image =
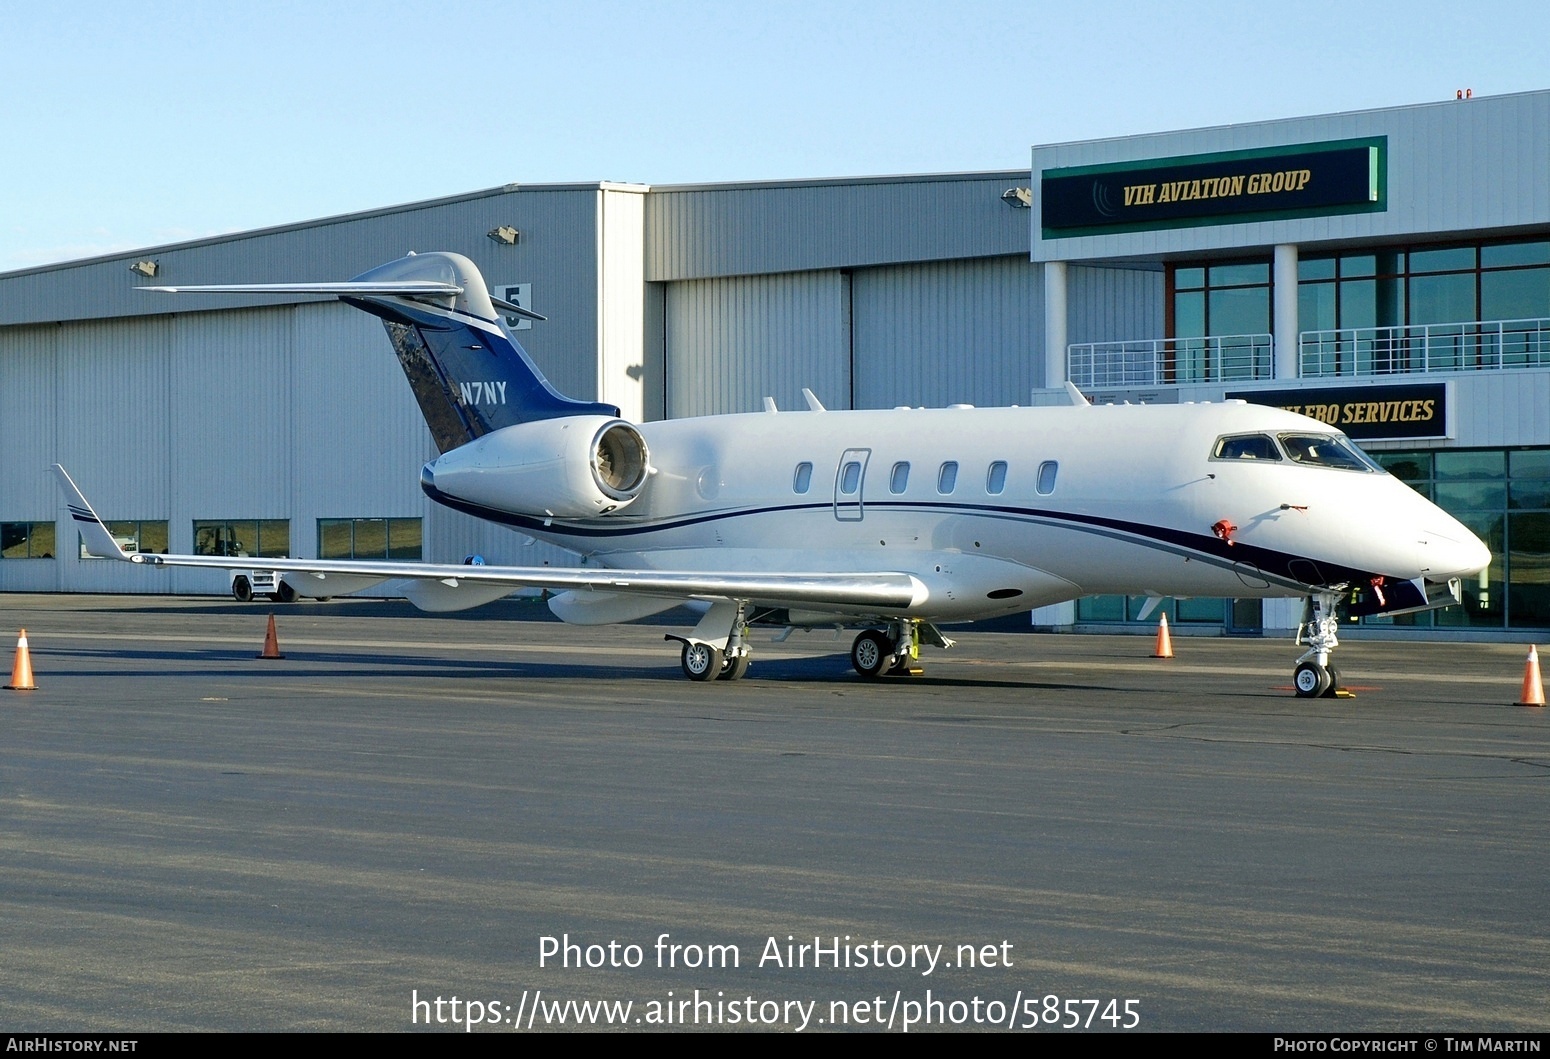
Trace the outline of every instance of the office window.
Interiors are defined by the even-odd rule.
[[[355,519],[318,519],[318,557],[324,559],[383,559],[418,562],[422,557],[422,520],[418,518],[359,518]]]
[[[55,557],[55,522],[7,522],[0,524],[0,559],[51,558]]]
[[[194,554],[220,556],[284,557],[290,555],[289,520],[235,520],[225,521],[203,520],[194,522]]]

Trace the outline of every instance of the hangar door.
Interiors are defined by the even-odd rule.
[[[669,418],[761,410],[764,396],[773,396],[781,409],[804,409],[801,389],[808,386],[828,408],[850,407],[850,278],[837,270],[819,271],[668,283],[665,294],[666,411]]]

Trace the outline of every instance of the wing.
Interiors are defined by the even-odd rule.
[[[218,569],[263,569],[298,575],[321,595],[360,591],[394,578],[420,582],[427,591],[409,594],[425,610],[451,610],[490,601],[520,587],[588,590],[682,600],[751,599],[774,606],[825,607],[883,613],[902,612],[925,601],[929,591],[917,577],[903,572],[810,573],[683,572],[597,568],[575,569],[353,560],[326,560],[125,553],[62,466],[52,466],[77,529],[90,555],[154,567],[198,567]],[[466,586],[473,590],[460,593],[455,606],[444,589],[459,590]]]

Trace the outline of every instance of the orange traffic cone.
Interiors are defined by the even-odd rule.
[[[30,661],[30,655],[26,630],[22,629],[19,635],[13,667],[11,683],[6,686],[7,690],[37,690]]]
[[[1546,703],[1536,645],[1531,645],[1526,662],[1519,706],[1535,706],[1544,707]]]
[[[1153,658],[1174,658],[1174,653],[1172,649],[1166,614],[1162,614],[1160,618]]]
[[[279,652],[276,627],[273,612],[268,617],[267,629],[263,651],[255,657],[262,659],[282,659],[285,657]]]

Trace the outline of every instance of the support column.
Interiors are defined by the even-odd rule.
[[[1273,375],[1277,380],[1298,378],[1299,372],[1298,339],[1299,333],[1298,310],[1298,247],[1291,243],[1274,246],[1272,290],[1274,330],[1273,337]]]
[[[1043,263],[1044,288],[1044,386],[1052,388],[1062,386],[1067,379],[1067,264],[1062,261],[1048,261]]]

